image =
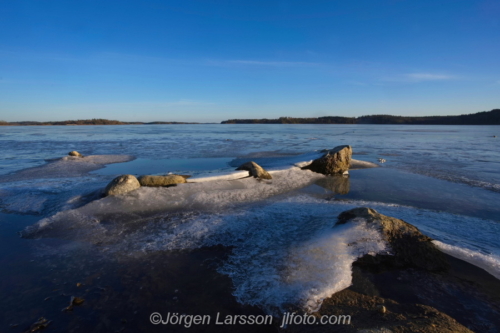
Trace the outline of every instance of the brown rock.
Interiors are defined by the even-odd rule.
[[[178,175],[155,176],[148,175],[143,176],[139,176],[138,180],[141,186],[156,187],[170,186],[181,183],[186,183],[186,179],[190,176]]]
[[[250,175],[256,178],[263,179],[272,179],[272,177],[269,173],[256,163],[252,161],[241,165],[241,166],[236,169],[237,170],[245,170],[249,171]]]
[[[80,154],[80,153],[76,151],[72,151],[68,153],[69,156],[82,157],[84,156]]]
[[[117,177],[110,182],[105,189],[104,194],[105,196],[112,195],[117,195],[126,193],[136,189],[141,186],[139,182],[135,176],[131,175],[122,175]]]
[[[374,226],[380,230],[392,251],[392,255],[387,255],[379,254],[375,256],[367,255],[359,259],[360,262],[368,264],[387,264],[391,266],[402,267],[416,267],[431,271],[439,271],[446,270],[449,265],[443,253],[433,245],[431,238],[424,235],[414,226],[402,220],[380,214],[372,208],[362,207],[343,212],[338,216],[339,224],[358,221],[354,218],[361,218],[366,221],[368,225]]]
[[[343,146],[338,146],[327,152],[322,157],[315,160],[310,164],[301,169],[307,169],[319,173],[327,175],[339,174],[343,174],[344,172],[349,170],[351,161],[352,153],[352,148],[348,144]]]

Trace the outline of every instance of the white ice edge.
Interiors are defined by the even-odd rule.
[[[244,178],[249,176],[248,171],[234,171],[230,172],[223,172],[206,174],[202,174],[189,178],[188,182],[203,182],[225,180],[232,180]],[[292,165],[276,166],[265,168],[268,173],[272,175],[288,170],[293,169],[299,169],[311,164],[313,160],[307,160],[293,163]],[[352,163],[360,166],[373,167],[378,165],[370,162],[359,160],[354,160],[353,158]]]
[[[234,171],[232,172],[227,172],[213,173],[209,175],[211,176],[199,175],[195,176],[188,179],[188,182],[196,182],[196,183],[213,181],[228,180],[234,180],[249,177],[249,171]],[[293,169],[298,169],[292,165],[287,167],[276,168],[271,168],[267,169],[268,173],[272,175],[281,173],[285,171]]]
[[[486,255],[476,251],[469,249],[455,246],[435,240],[432,242],[443,252],[458,259],[465,261],[484,270],[494,276],[495,278],[500,279],[500,257],[493,255]]]

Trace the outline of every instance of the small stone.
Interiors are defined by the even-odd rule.
[[[45,329],[46,328],[51,324],[51,321],[49,321],[45,318],[44,317],[40,317],[36,322],[32,324],[27,332],[34,332]],[[16,325],[17,327],[17,324]]]
[[[80,153],[76,151],[72,151],[68,153],[69,156],[82,157],[84,156],[80,154]]]
[[[240,166],[235,170],[245,170],[249,171],[250,176],[252,176],[259,179],[272,179],[272,176],[258,164],[252,161],[245,163]]]
[[[65,311],[72,311],[74,306],[76,305],[77,306],[83,304],[85,300],[84,299],[79,297],[71,296],[70,300],[70,304],[65,308],[61,311],[67,312]]]
[[[387,310],[385,306],[383,305],[379,305],[378,304],[377,309],[380,313],[385,314]]]

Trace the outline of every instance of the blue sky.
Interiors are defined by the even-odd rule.
[[[434,0],[266,1],[146,1],[35,1],[18,1],[1,1],[0,10],[0,120],[54,120],[104,118],[128,121],[219,121],[232,118],[316,117],[329,115],[356,116],[371,114],[424,115],[471,113],[500,107],[500,0],[442,1]]]

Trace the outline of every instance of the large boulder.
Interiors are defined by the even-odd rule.
[[[449,265],[444,254],[432,243],[432,239],[424,235],[414,226],[402,220],[380,214],[372,208],[362,207],[342,212],[338,217],[338,221],[337,225],[349,222],[358,223],[364,220],[370,226],[377,228],[382,234],[384,238],[390,247],[391,255],[387,254],[379,254],[375,256],[367,255],[359,260],[360,263],[373,264],[385,264],[396,267],[415,267],[431,271],[439,271],[446,270]]]
[[[80,153],[76,151],[72,151],[68,153],[69,156],[82,157],[84,156],[80,154]]]
[[[310,164],[301,169],[307,169],[319,173],[327,175],[342,174],[349,170],[351,161],[352,154],[352,150],[351,146],[348,145],[338,146],[328,151],[321,157],[315,160]]]
[[[139,176],[138,180],[141,186],[155,187],[159,187],[170,186],[181,183],[186,183],[186,179],[190,176],[178,175],[155,176],[149,175]]]
[[[121,175],[112,180],[107,186],[104,191],[104,196],[123,194],[134,190],[141,187],[139,182],[135,176],[131,175]]]
[[[258,164],[252,161],[243,164],[235,170],[245,170],[249,171],[250,176],[261,179],[272,179],[272,176]]]

